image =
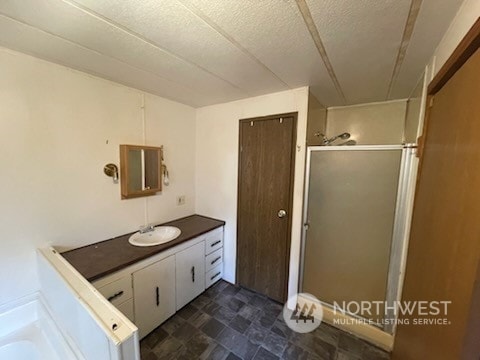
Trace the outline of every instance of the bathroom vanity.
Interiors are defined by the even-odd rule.
[[[225,222],[198,215],[193,215],[164,224],[177,227],[182,231],[179,237],[165,244],[148,247],[139,247],[131,245],[128,241],[130,234],[65,252],[61,255],[104,296],[138,327],[141,339],[216,282],[223,277],[223,229]]]

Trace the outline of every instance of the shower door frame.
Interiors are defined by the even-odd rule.
[[[393,226],[389,264],[387,278],[387,286],[385,300],[389,305],[401,300],[402,289],[405,271],[411,215],[418,164],[418,160],[415,156],[417,146],[413,143],[404,145],[365,145],[343,146],[311,146],[307,147],[303,210],[303,224],[300,255],[300,266],[298,286],[298,293],[302,292],[303,285],[305,258],[305,251],[308,227],[308,216],[311,157],[313,152],[322,151],[368,151],[401,150],[401,157]],[[369,325],[389,335],[393,335],[397,325],[390,320],[386,326]],[[395,313],[391,310],[386,313],[385,319],[396,320]],[[333,309],[333,305],[319,300],[324,308]],[[347,313],[348,317],[363,319],[354,314]]]

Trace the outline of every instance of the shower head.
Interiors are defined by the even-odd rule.
[[[349,140],[345,142],[344,142],[338,145],[341,146],[348,146],[355,145],[358,143],[354,140]]]
[[[345,140],[349,139],[351,135],[349,134],[351,133],[344,133],[340,134],[331,138],[328,138],[324,137],[323,140],[323,144],[326,145],[331,145],[335,140],[340,139]]]

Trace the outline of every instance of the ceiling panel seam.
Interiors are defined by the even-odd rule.
[[[423,0],[412,0],[411,3],[404,30],[397,56],[392,74],[388,88],[386,99],[390,99],[393,88],[398,78],[402,65],[404,61],[409,44],[412,37],[413,32]]]
[[[60,0],[65,3],[81,11],[106,23],[111,26],[120,30],[125,33],[138,39],[175,58],[182,62],[188,63],[189,64],[232,86],[249,96],[253,96],[250,92],[246,90],[215,73],[192,61],[170,51],[162,47],[157,43],[134,31],[98,13],[75,2],[76,1]]]
[[[248,50],[240,44],[237,40],[214,21],[193,4],[189,2],[188,6],[184,0],[178,0],[176,1],[214,30],[226,39],[233,45],[236,47],[260,66],[273,75],[277,80],[283,84],[289,89],[292,87],[284,81],[271,69]]]
[[[180,87],[185,89],[184,91],[192,94],[193,95],[197,94],[202,95],[196,91],[192,91],[191,89],[180,83],[150,71],[125,62],[113,57],[102,53],[96,50],[83,45],[58,35],[37,27],[15,18],[13,18],[3,13],[0,13],[0,16],[23,25],[57,38],[86,50],[110,59],[122,64],[151,75],[169,82],[177,84]],[[104,75],[97,73],[93,71],[98,77],[104,78]],[[71,68],[71,66],[65,64],[61,64],[67,67]],[[83,72],[88,72],[91,70],[84,69]],[[117,83],[119,82],[116,80],[110,80]],[[133,87],[133,85],[128,85],[128,87]]]
[[[320,36],[318,29],[314,21],[309,8],[305,0],[296,0],[297,5],[305,23],[310,34],[321,58],[324,63],[328,73],[334,85],[344,104],[348,102],[347,101],[341,86],[336,75],[325,48]]]

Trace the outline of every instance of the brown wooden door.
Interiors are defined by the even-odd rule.
[[[478,304],[478,269],[480,254],[480,50],[477,50],[434,97],[429,117],[415,202],[403,295],[403,301],[435,300],[452,302],[448,309],[448,325],[399,325],[392,358],[400,360],[435,359],[447,360],[470,359],[479,359],[478,346],[480,339],[476,337],[476,353],[472,354],[472,348],[467,339],[472,332],[479,334],[478,323],[472,316],[478,317],[478,310],[473,311],[473,304]]]
[[[288,270],[291,233],[291,216],[296,129],[296,114],[283,115],[244,120],[240,120],[240,135],[238,193],[237,250],[237,284],[256,291],[278,301],[284,301],[287,293]],[[285,216],[278,215],[281,210],[286,212]]]

